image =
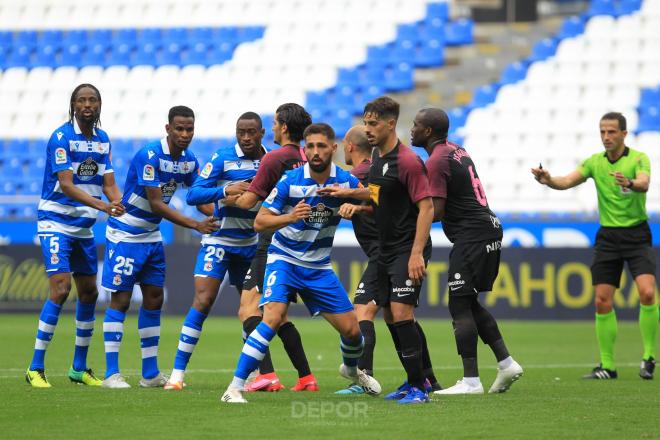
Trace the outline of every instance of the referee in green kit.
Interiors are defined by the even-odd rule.
[[[537,181],[553,189],[564,190],[577,186],[590,178],[594,180],[597,190],[600,226],[596,237],[594,259],[591,269],[592,283],[595,289],[596,333],[599,345],[601,363],[583,378],[587,379],[616,379],[618,375],[614,361],[614,347],[617,334],[617,322],[613,304],[613,296],[620,283],[624,262],[626,262],[639,291],[640,302],[639,323],[644,349],[639,375],[643,379],[652,379],[655,366],[655,340],[659,318],[659,311],[655,301],[655,259],[645,205],[650,179],[650,162],[648,156],[625,145],[626,129],[626,119],[621,113],[609,112],[600,119],[600,136],[605,149],[605,153],[596,153],[582,162],[578,169],[564,176],[558,177],[551,176],[549,171],[540,166],[531,170]]]

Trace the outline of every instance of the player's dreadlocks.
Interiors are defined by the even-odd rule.
[[[100,92],[94,85],[87,83],[83,83],[76,87],[73,91],[70,99],[69,118],[69,122],[73,124],[74,114],[74,104],[78,93],[81,89],[86,88],[90,88],[94,90],[100,103],[102,101]],[[101,125],[100,120],[100,110],[92,126],[96,127]]]

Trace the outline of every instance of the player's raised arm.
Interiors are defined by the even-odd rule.
[[[548,170],[540,167],[536,168],[532,168],[531,171],[537,181],[542,184],[557,190],[564,190],[572,188],[585,182],[587,179],[580,170],[576,170],[564,176],[551,176]]]

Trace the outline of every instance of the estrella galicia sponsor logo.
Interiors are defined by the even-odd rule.
[[[312,211],[310,216],[306,220],[305,218],[305,223],[312,226],[316,226],[321,227],[327,224],[332,216],[333,215],[333,211],[322,203],[318,203],[318,204],[312,207]]]
[[[89,157],[78,166],[77,177],[82,181],[88,181],[94,178],[98,174],[99,168],[98,164],[90,157]]]
[[[486,245],[486,252],[488,253],[496,251],[501,249],[502,245],[502,242],[500,241],[495,241]]]
[[[461,279],[461,274],[459,273],[455,273],[453,277],[453,280],[448,282],[448,286],[451,291],[454,291],[460,289],[464,284],[465,286],[465,280]]]
[[[177,188],[177,184],[175,180],[171,179],[170,181],[166,183],[161,186],[161,190],[163,195],[163,201],[168,202],[174,194]]]

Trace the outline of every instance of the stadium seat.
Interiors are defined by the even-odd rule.
[[[502,85],[515,83],[525,78],[526,73],[528,65],[522,62],[515,62],[508,65],[504,70],[500,78],[500,82]]]
[[[546,59],[554,55],[557,49],[557,41],[550,38],[546,38],[536,43],[533,47],[531,55],[528,59],[530,62],[541,61]]]
[[[588,17],[592,17],[601,15],[610,16],[615,16],[617,13],[615,2],[614,0],[592,0],[589,8],[586,13]]]
[[[494,102],[497,93],[498,87],[495,85],[486,85],[478,88],[475,92],[470,103],[470,107],[483,107]]]
[[[444,65],[444,45],[442,39],[424,39],[418,48],[414,58],[414,64],[419,67],[436,67]]]
[[[473,43],[473,34],[474,22],[469,19],[461,19],[447,23],[444,28],[445,30],[445,40],[448,46],[453,46],[467,45]]]

